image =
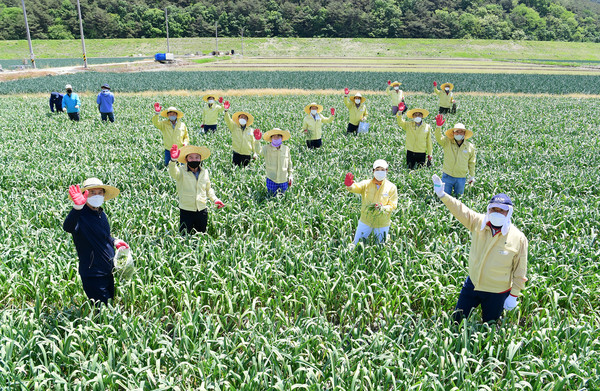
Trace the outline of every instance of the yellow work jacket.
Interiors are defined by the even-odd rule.
[[[362,119],[367,117],[368,113],[365,102],[361,103],[358,108],[354,101],[345,96],[344,101],[345,106],[349,109],[349,122],[354,125],[358,125]]]
[[[405,121],[402,117],[402,115],[399,110],[396,116],[398,125],[406,131],[406,150],[417,153],[425,153],[428,155],[432,155],[432,149],[431,130],[429,125],[422,121],[420,127],[413,121]]]
[[[266,173],[266,177],[276,183],[282,183],[286,182],[290,179],[293,179],[293,170],[289,146],[282,145],[278,148],[274,147],[270,144],[262,146],[260,150],[261,155],[265,157]]]
[[[392,106],[398,106],[398,105],[404,98],[402,89],[397,91],[390,86],[388,86],[386,90],[386,94],[390,97],[390,101]]]
[[[328,118],[318,114],[319,119],[315,119],[310,113],[304,117],[302,128],[304,130],[309,130],[306,132],[306,140],[316,140],[321,139],[322,135],[322,124],[327,124],[332,122],[334,118],[333,116]]]
[[[254,155],[260,149],[259,141],[255,140],[253,133],[254,129],[248,126],[243,129],[240,125],[233,121],[228,111],[226,112],[224,118],[226,123],[232,134],[232,147],[233,151],[241,155]]]
[[[179,207],[184,210],[191,211],[201,211],[207,207],[207,200],[209,199],[214,203],[217,199],[215,193],[211,186],[208,170],[201,167],[198,178],[188,169],[187,165],[181,165],[172,159],[168,166],[168,171],[170,175],[176,182],[176,186],[179,198]]]
[[[152,117],[152,121],[155,127],[159,129],[162,133],[163,137],[163,142],[165,150],[170,150],[175,143],[180,149],[184,144],[189,145],[189,138],[187,128],[185,124],[178,119],[176,122],[175,127],[173,127],[171,121],[167,119],[161,120],[158,114],[157,114]]]
[[[223,107],[215,103],[210,107],[207,103],[203,108],[203,112],[202,116],[204,125],[216,125],[218,118],[219,114],[224,111]]]
[[[390,224],[391,213],[397,209],[398,196],[397,187],[386,178],[378,188],[374,179],[370,179],[355,183],[351,186],[346,188],[353,193],[360,194],[362,198],[361,213],[360,221],[372,228],[377,228],[388,227]],[[372,205],[378,203],[382,204],[382,210],[372,210]]]
[[[446,90],[441,90],[434,87],[434,93],[438,96],[439,100],[439,107],[447,108],[451,108],[452,107],[453,99],[453,94],[451,90],[447,95],[445,91]]]
[[[459,146],[453,138],[451,139],[441,133],[441,127],[436,127],[435,133],[435,137],[437,141],[443,149],[444,153],[443,172],[455,178],[465,178],[468,173],[471,177],[475,175],[475,170],[476,154],[475,147],[470,142],[466,140]]]

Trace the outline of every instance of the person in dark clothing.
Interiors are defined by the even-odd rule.
[[[113,238],[110,233],[110,226],[106,215],[101,207],[103,202],[119,195],[119,190],[112,186],[104,185],[98,178],[90,178],[83,182],[83,187],[72,185],[69,189],[69,197],[74,203],[73,207],[63,223],[63,229],[71,234],[78,254],[79,262],[79,273],[81,277],[83,288],[88,298],[97,304],[102,303],[107,304],[108,300],[114,297],[113,259],[115,254],[114,248],[129,247],[123,240]]]
[[[64,94],[57,92],[52,92],[50,98],[49,103],[51,111],[59,113],[62,112],[62,101]]]

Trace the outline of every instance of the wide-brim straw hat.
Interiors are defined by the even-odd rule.
[[[104,189],[104,201],[109,200],[114,198],[121,192],[116,187],[108,185],[103,184],[103,183],[100,179],[91,177],[85,180],[80,188],[81,192],[83,193],[87,190],[99,188]],[[72,200],[71,196],[68,197]]]
[[[304,111],[308,114],[310,114],[311,107],[316,106],[317,108],[317,112],[320,113],[322,112],[323,108],[323,106],[318,104],[314,102],[310,104],[306,106],[305,105]]]
[[[429,111],[425,109],[417,108],[409,110],[406,114],[408,118],[415,118],[413,117],[415,113],[420,112],[423,114],[423,118],[425,118],[429,115]]]
[[[454,137],[454,131],[457,130],[464,130],[465,132],[465,140],[473,136],[473,131],[466,129],[464,124],[460,123],[457,123],[453,128],[449,129],[445,132],[445,134],[448,138],[453,139]]]
[[[252,125],[254,121],[254,117],[250,114],[247,112],[237,112],[233,114],[232,120],[239,125],[239,117],[242,115],[246,115],[248,119],[246,125],[247,126],[248,126]]]
[[[443,83],[440,87],[440,89],[444,90],[446,86],[448,86],[451,92],[453,90],[454,86],[452,83],[446,82],[448,83]]]
[[[360,98],[361,99],[361,103],[362,103],[367,99],[360,94],[361,93],[356,93],[351,99],[353,100],[357,98]]]
[[[168,107],[167,109],[163,110],[160,114],[160,116],[167,118],[168,118],[168,112],[175,112],[177,113],[177,117],[178,119],[183,117],[184,115],[184,113],[176,108],[177,107]]]
[[[395,81],[390,84],[391,87],[399,86],[403,83],[397,82],[399,81]]]
[[[275,128],[270,130],[263,134],[263,140],[270,142],[272,136],[278,134],[282,135],[282,139],[283,141],[287,141],[291,136],[289,132],[278,128]]]
[[[207,147],[203,146],[198,146],[189,145],[183,146],[180,150],[180,155],[177,160],[179,162],[183,164],[187,164],[186,158],[188,154],[196,153],[200,155],[202,161],[206,160],[210,155],[210,151]]]
[[[216,100],[216,98],[215,94],[209,94],[205,95],[201,98],[206,102],[208,102],[208,99],[211,97]]]

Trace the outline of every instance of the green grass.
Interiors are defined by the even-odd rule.
[[[226,60],[228,60],[232,57],[228,56],[222,56],[218,57],[214,57],[201,59],[194,59],[191,61],[200,64],[208,63],[213,62],[221,61]]]
[[[448,319],[466,274],[469,234],[434,196],[430,176],[441,173],[441,149],[434,145],[434,168],[410,172],[404,168],[404,136],[390,116],[386,98],[374,95],[368,99],[372,132],[358,137],[345,136],[346,114],[339,96],[294,96],[230,98],[233,110],[247,110],[256,115],[256,125],[265,131],[275,126],[290,130],[296,183],[284,197],[268,200],[264,184],[264,162],[260,159],[244,170],[231,168],[230,136],[220,120],[217,135],[200,136],[200,97],[154,94],[116,98],[116,124],[100,124],[93,97],[83,97],[82,123],[73,124],[62,115],[47,115],[47,97],[2,97],[1,127],[0,223],[3,239],[0,243],[0,389],[78,389],[363,390],[469,390],[490,389],[565,390],[598,389],[598,368],[600,313],[597,230],[600,225],[599,147],[597,134],[600,126],[598,99],[462,96],[458,115],[448,118],[449,126],[459,121],[474,130],[478,156],[475,186],[467,188],[463,202],[481,212],[493,194],[506,191],[515,201],[514,223],[529,237],[529,282],[517,310],[508,314],[498,328],[479,325],[479,313],[459,327]],[[89,310],[77,273],[77,257],[71,238],[60,227],[70,207],[66,188],[92,175],[120,188],[121,196],[105,203],[113,234],[130,243],[138,269],[132,281],[117,283],[115,306],[97,313]],[[152,101],[182,108],[194,144],[208,145],[213,152],[206,164],[218,196],[228,205],[221,211],[210,207],[208,234],[182,238],[177,234],[178,218],[175,184],[161,168],[162,147],[160,134],[150,123]],[[390,243],[382,247],[372,244],[348,250],[360,211],[360,199],[344,190],[343,175],[350,170],[359,180],[369,176],[371,163],[379,157],[390,161],[390,179],[399,187],[399,209],[392,219]],[[307,152],[300,131],[303,106],[314,100],[338,108],[339,118],[325,128],[323,149]],[[435,96],[411,96],[407,105],[436,109]]]

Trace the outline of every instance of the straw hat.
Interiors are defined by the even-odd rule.
[[[177,160],[179,162],[183,164],[187,164],[186,158],[188,154],[196,153],[200,155],[202,161],[206,160],[210,155],[210,151],[207,147],[203,146],[196,146],[189,145],[181,147],[180,151],[181,151],[180,155]]]
[[[323,106],[318,104],[314,102],[306,106],[305,105],[304,111],[308,114],[310,114],[310,109],[312,106],[316,106],[317,108],[317,112],[320,113],[322,112],[323,108]]]
[[[417,108],[409,110],[406,114],[408,118],[414,118],[414,114],[418,112],[422,113],[423,114],[423,118],[425,118],[429,115],[429,111],[425,109],[424,109]]]
[[[248,126],[252,125],[254,121],[254,117],[250,114],[247,112],[237,112],[233,115],[232,119],[235,123],[239,125],[239,119],[240,115],[246,115],[248,119],[246,125],[247,126]]]
[[[401,83],[397,81],[393,81],[395,82],[391,83],[390,87],[391,86],[392,87],[399,86],[403,83]]]
[[[449,87],[450,91],[452,91],[454,87],[455,86],[451,83],[448,82],[443,84],[440,87],[440,89],[444,90],[446,86]]]
[[[460,123],[456,123],[458,124],[455,124],[454,128],[448,129],[445,133],[446,137],[453,139],[454,137],[454,131],[457,130],[464,130],[465,132],[465,140],[473,136],[473,131],[466,129],[464,124]]]
[[[361,94],[357,92],[352,98],[354,100],[355,98],[359,98],[361,99],[361,103],[362,103],[367,99],[361,95]]]
[[[174,107],[170,106],[172,107],[168,107],[165,111],[164,109],[160,114],[160,116],[167,118],[168,118],[168,112],[175,112],[177,113],[177,117],[178,119],[184,116],[183,112]]]
[[[92,177],[85,180],[80,188],[81,192],[83,193],[87,190],[99,188],[104,189],[104,201],[109,200],[114,198],[121,192],[117,188],[112,186],[103,184],[103,182],[97,178]],[[68,197],[72,200],[71,196]]]
[[[216,100],[216,98],[215,94],[209,94],[205,95],[201,98],[206,102],[208,102],[208,99],[211,97]]]
[[[279,134],[282,136],[282,140],[285,141],[289,139],[291,135],[288,131],[279,129],[280,128],[275,128],[271,130],[270,130],[263,134],[263,140],[270,142],[273,135]]]

